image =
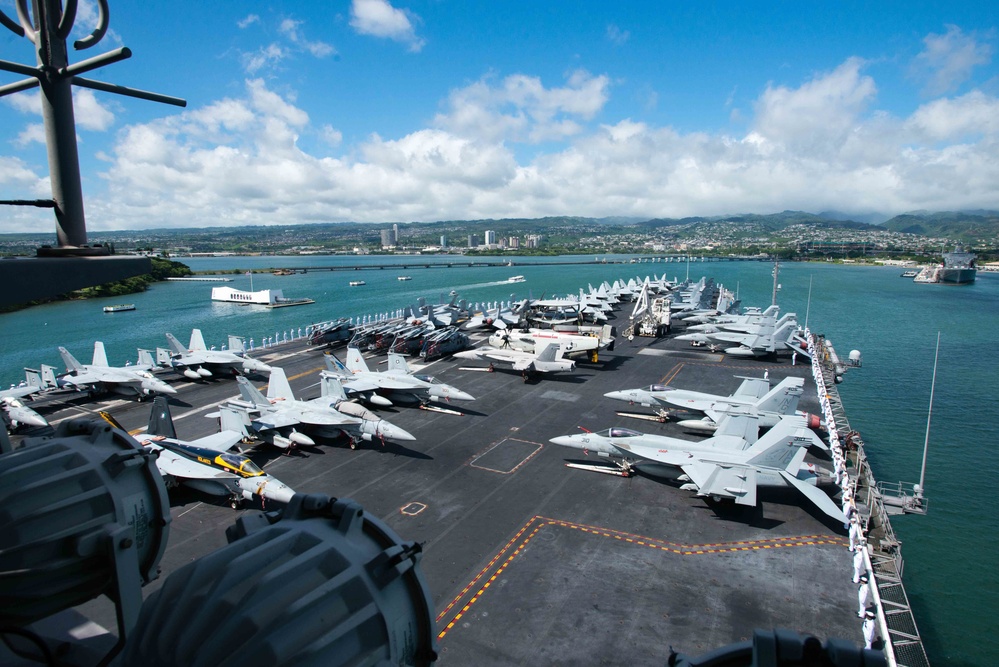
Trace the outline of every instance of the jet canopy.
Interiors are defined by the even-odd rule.
[[[622,427],[613,427],[597,433],[595,435],[608,438],[628,438],[641,436],[642,434],[636,431]]]
[[[675,388],[667,385],[661,384],[651,384],[648,390],[654,392],[659,392],[674,391]]]
[[[231,453],[222,453],[217,456],[219,463],[225,467],[230,468],[239,474],[245,477],[261,476],[266,473],[247,457]]]

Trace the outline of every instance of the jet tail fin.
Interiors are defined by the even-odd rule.
[[[796,475],[789,471],[781,471],[781,477],[791,486],[801,493],[828,516],[838,522],[842,522],[844,516],[840,507],[837,506],[822,489],[812,485],[807,482],[796,477]]]
[[[339,378],[337,375],[323,372],[321,375],[321,395],[325,398],[338,402],[348,399]]]
[[[783,415],[791,415],[795,413],[800,398],[803,392],[804,380],[798,377],[787,377],[758,401],[756,407],[758,411],[773,412]]]
[[[370,372],[359,349],[355,347],[348,347],[347,350],[346,362],[345,364],[347,369],[352,373],[365,372]]]
[[[147,428],[147,433],[164,437],[176,439],[176,433],[167,401],[163,396],[157,396],[153,401],[153,403]]]
[[[141,366],[146,366],[153,367],[157,365],[150,350],[138,348],[137,350],[138,356],[137,363]]]
[[[410,369],[404,357],[399,354],[390,352],[387,356],[387,371],[406,374],[410,374]]]
[[[156,361],[157,365],[170,366],[172,361],[172,354],[170,350],[163,348],[157,347],[155,351],[156,353]]]
[[[245,437],[250,437],[246,427],[250,421],[247,412],[235,407],[224,404],[219,409],[220,428],[224,431],[233,431],[241,434]]]
[[[812,435],[800,420],[792,419],[783,419],[747,450],[749,457],[747,464],[763,466],[788,471],[795,475],[807,452],[807,448],[812,442]]]
[[[349,370],[334,354],[326,354],[324,355],[326,366],[330,372],[343,375],[351,375]]]
[[[109,365],[104,344],[100,341],[95,341],[94,346],[94,350],[92,364],[94,366],[108,367]]]
[[[168,332],[165,335],[168,340],[170,349],[174,354],[185,355],[187,354],[187,349],[181,343],[173,334]]]
[[[291,401],[295,400],[294,396],[286,375],[283,369],[277,366],[273,367],[269,378],[267,398],[271,400],[277,399]]]
[[[246,352],[244,337],[229,334],[228,337],[228,350],[234,353],[239,354]]]
[[[237,382],[239,386],[240,392],[244,399],[248,401],[255,406],[270,406],[268,399],[247,379],[241,375],[236,377]]]
[[[43,386],[48,387],[57,387],[58,385],[56,378],[56,368],[42,363],[40,367]]]
[[[26,382],[28,386],[40,389],[46,388],[42,378],[41,371],[37,369],[25,368],[24,367]]]
[[[189,349],[193,351],[207,351],[207,347],[200,329],[194,328],[192,332],[190,340]]]
[[[68,371],[77,371],[82,370],[82,366],[72,354],[64,347],[58,347],[59,351]]]

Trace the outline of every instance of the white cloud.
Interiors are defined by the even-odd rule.
[[[795,89],[769,85],[755,104],[754,130],[763,136],[795,145],[805,150],[842,142],[855,127],[861,114],[877,93],[873,79],[860,73],[864,61],[857,58],[850,58],[830,73],[819,75]]]
[[[968,79],[976,66],[987,64],[991,61],[992,46],[978,40],[975,34],[966,34],[957,26],[948,24],[946,33],[942,34],[929,33],[923,40],[925,48],[915,59],[913,66],[913,72],[916,77],[925,80],[925,92],[929,95],[938,95],[952,92]]]
[[[97,99],[93,91],[89,89],[73,87],[74,110],[77,126],[91,131],[103,131],[108,129],[114,124],[115,116],[110,110]]]
[[[334,53],[335,49],[327,43],[310,41],[301,34],[299,29],[303,22],[290,19],[283,19],[279,26],[279,32],[295,44],[306,50],[316,57],[325,57]]]
[[[622,29],[616,25],[612,24],[608,24],[606,31],[607,37],[613,44],[621,45],[627,42],[630,38],[630,32]]]
[[[922,106],[910,117],[908,125],[911,129],[922,134],[931,141],[963,140],[969,137],[984,135],[994,138],[999,134],[999,100],[988,96],[979,91],[973,91],[965,95],[954,99],[939,99]]]
[[[249,74],[255,74],[265,67],[271,66],[285,59],[287,53],[285,49],[276,43],[273,43],[260,48],[255,52],[242,54],[242,62],[244,70]]]
[[[505,78],[494,87],[485,79],[450,93],[448,104],[449,110],[435,118],[435,124],[454,133],[490,141],[512,140],[535,143],[561,139],[578,134],[582,131],[581,121],[591,120],[605,105],[609,96],[609,79],[605,76],[593,76],[587,72],[579,70],[570,74],[564,87],[546,89],[539,78],[522,75],[513,75]]]
[[[419,52],[425,44],[425,40],[416,35],[413,23],[418,20],[417,16],[408,10],[402,10],[394,7],[386,0],[352,0],[350,25],[360,34],[391,39],[408,45],[410,51]]]
[[[37,143],[42,145],[46,145],[46,137],[43,123],[33,123],[28,125],[19,133],[15,143],[22,148],[32,143]]]
[[[347,220],[377,222],[571,214],[588,216],[627,215],[657,217],[792,209],[897,212],[914,209],[999,208],[999,120],[999,98],[979,92],[929,102],[904,118],[873,110],[876,87],[859,60],[850,60],[795,87],[770,85],[758,94],[745,133],[688,133],[629,119],[599,122],[610,92],[606,77],[574,72],[561,87],[546,88],[538,78],[521,75],[477,82],[452,93],[432,128],[417,129],[401,137],[370,136],[359,145],[340,147],[344,137],[324,121],[315,124],[293,99],[269,89],[263,80],[248,80],[243,95],[123,130],[109,160],[107,196],[88,199],[88,211],[101,228],[294,223]],[[518,160],[511,143],[533,141],[541,135],[549,141],[536,157]],[[308,145],[327,146],[308,153],[298,145],[302,136],[325,139]],[[38,181],[21,164],[24,179]]]
[[[237,25],[240,29],[244,29],[254,24],[260,24],[260,19],[259,15],[255,14],[249,14],[244,18],[238,21],[237,20]]]

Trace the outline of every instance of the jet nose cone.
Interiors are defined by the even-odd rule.
[[[631,400],[630,392],[624,391],[620,391],[609,392],[604,394],[605,397],[617,400]]]
[[[450,400],[465,401],[475,401],[475,398],[469,394],[465,392],[451,388],[447,394],[444,397]]]
[[[168,394],[177,394],[177,390],[170,385],[164,382],[160,382],[154,385],[154,390],[161,393]]]
[[[415,441],[416,439],[412,434],[397,426],[386,421],[382,420],[379,424],[378,430],[378,434],[385,439],[396,441]]]
[[[563,446],[577,448],[581,448],[581,444],[576,441],[575,436],[567,435],[552,438],[548,441],[552,443]]]
[[[48,426],[48,422],[38,414],[30,415],[23,414],[18,417],[17,421],[27,425],[41,427]]]
[[[290,502],[291,498],[295,495],[295,491],[291,487],[271,477],[262,488],[262,494],[266,499],[286,504]]]

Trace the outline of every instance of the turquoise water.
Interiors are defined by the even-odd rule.
[[[915,284],[899,277],[900,269],[819,264],[788,264],[781,266],[779,302],[784,312],[794,312],[814,330],[828,335],[844,359],[852,348],[863,351],[864,368],[850,371],[840,389],[852,426],[863,434],[876,475],[884,481],[918,481],[937,332],[942,334],[926,482],[930,511],[926,517],[899,517],[892,523],[903,544],[906,588],[932,663],[952,665],[999,665],[999,643],[994,632],[999,611],[996,565],[999,542],[999,515],[989,508],[994,504],[996,428],[994,422],[999,411],[999,354],[994,333],[999,329],[999,275],[980,274],[975,285],[954,287]],[[112,364],[136,359],[136,348],[166,347],[165,330],[186,342],[193,327],[201,328],[208,344],[222,345],[229,333],[256,339],[319,321],[393,310],[424,296],[434,302],[453,289],[472,302],[567,293],[600,281],[657,274],[685,278],[686,264],[531,265],[531,259],[517,258],[517,267],[406,268],[352,272],[320,272],[282,277],[254,274],[253,289],[281,288],[287,297],[312,297],[317,304],[274,310],[209,302],[212,283],[165,283],[126,298],[52,304],[0,316],[2,336],[1,382],[20,381],[23,366],[62,365],[56,347],[63,344],[82,361],[89,362],[95,340],[104,340]],[[689,267],[691,279],[707,275],[740,294],[745,305],[768,305],[772,295],[771,265],[753,262],[694,262]],[[412,258],[287,257],[185,259],[194,270],[414,262]],[[103,315],[102,306],[125,300],[136,304],[137,311]],[[228,286],[249,290],[251,279],[240,275]],[[508,276],[525,275],[526,283],[503,284]],[[420,263],[447,262],[449,258],[420,258]],[[349,280],[364,279],[366,286],[348,287]],[[411,275],[412,281],[398,282],[398,275]]]

